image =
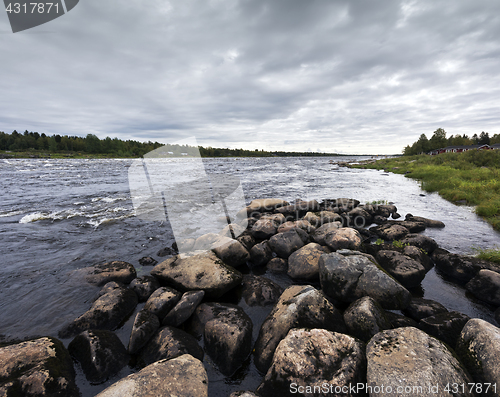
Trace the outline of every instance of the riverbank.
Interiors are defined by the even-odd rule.
[[[445,199],[457,205],[463,204],[474,206],[476,213],[492,225],[495,230],[500,230],[500,151],[494,150],[486,150],[482,151],[469,151],[465,153],[448,153],[435,156],[423,155],[398,157],[374,161],[370,160],[350,166],[354,168],[376,169],[399,174],[403,174],[407,177],[421,181],[421,188],[428,192],[436,192]]]

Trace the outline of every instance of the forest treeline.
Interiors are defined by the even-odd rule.
[[[15,130],[10,134],[0,131],[0,150],[16,152],[31,152],[35,154],[65,153],[69,155],[82,154],[103,155],[117,157],[140,157],[160,147],[164,147],[164,151],[169,152],[174,156],[180,156],[184,154],[197,156],[197,149],[202,157],[266,157],[277,156],[281,157],[296,156],[327,156],[336,155],[333,153],[294,152],[278,151],[270,152],[256,149],[252,150],[204,147],[200,146],[196,148],[185,145],[165,144],[157,142],[140,142],[133,140],[124,140],[108,137],[101,139],[93,134],[89,134],[85,137],[56,135],[48,136],[43,133],[25,131],[24,133],[20,133]]]
[[[449,146],[466,146],[478,144],[491,144],[500,143],[500,134],[494,134],[491,138],[488,132],[482,132],[478,135],[474,134],[471,138],[465,134],[461,135],[452,135],[447,138],[445,129],[438,128],[429,140],[425,134],[421,134],[418,140],[411,145],[405,146],[403,153],[405,155],[414,155],[429,152],[433,150],[443,148]]]

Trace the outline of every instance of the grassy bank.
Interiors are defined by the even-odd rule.
[[[476,206],[476,213],[490,223],[495,229],[500,231],[500,150],[489,150],[479,151],[475,150],[463,153],[449,153],[432,156],[426,155],[406,156],[381,160],[354,166],[358,168],[384,169],[390,172],[404,174],[408,177],[421,181],[422,189],[429,192],[437,192],[444,198],[456,204],[464,204]]]

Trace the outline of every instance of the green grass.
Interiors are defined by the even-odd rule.
[[[477,249],[478,252],[476,256],[481,259],[500,264],[500,249],[487,249],[485,250],[481,249]]]
[[[475,150],[462,153],[447,153],[434,156],[424,155],[400,157],[380,160],[375,162],[352,166],[358,168],[384,169],[391,172],[404,174],[408,177],[421,181],[422,189],[429,192],[438,192],[443,198],[457,204],[464,204],[475,206],[476,213],[490,223],[496,230],[500,230],[500,150],[488,150],[480,151]]]

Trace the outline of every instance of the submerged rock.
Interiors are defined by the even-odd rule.
[[[458,339],[463,328],[470,319],[467,315],[455,311],[453,312],[445,312],[424,318],[419,323],[418,328],[446,343],[453,348],[455,347]]]
[[[208,397],[208,377],[201,361],[188,354],[185,354],[176,358],[168,360],[161,360],[150,365],[138,372],[120,380],[101,392],[95,397],[138,397],[161,396],[204,397]]]
[[[207,251],[188,257],[177,256],[168,259],[157,265],[151,272],[151,274],[166,283],[182,291],[197,290],[204,290],[207,297],[217,298],[241,283],[242,276],[240,272],[225,264],[211,251]]]
[[[322,293],[313,287],[307,286],[291,286],[284,291],[279,300],[271,312],[266,318],[260,329],[258,338],[255,345],[255,365],[261,372],[266,372],[271,363],[274,352],[280,340],[284,338],[290,329],[295,328],[323,328],[334,331],[341,332],[345,332],[346,328],[341,314]]]
[[[336,390],[348,389],[352,385],[364,382],[366,368],[365,347],[363,343],[350,336],[321,329],[292,329],[288,334],[279,344],[273,357],[272,364],[257,391],[260,396],[267,397],[283,396],[298,393],[302,395],[312,396],[349,395],[348,393],[336,392]]]
[[[138,303],[137,295],[131,290],[126,288],[117,288],[105,294],[96,300],[88,311],[62,328],[59,332],[60,338],[67,338],[75,336],[83,331],[92,329],[113,330],[119,327],[134,311]]]
[[[0,347],[0,395],[5,396],[48,397],[79,397],[80,393],[75,383],[75,374],[71,357],[60,340],[50,337],[40,338]]]
[[[443,222],[426,218],[417,216],[413,216],[412,214],[408,214],[405,216],[405,220],[408,221],[420,222],[424,223],[425,226],[431,228],[443,228],[446,226]]]
[[[407,327],[383,331],[374,336],[367,345],[367,385],[374,390],[369,396],[380,396],[392,395],[412,397],[418,395],[449,395],[444,390],[450,383],[467,384],[472,381],[464,368],[449,349],[440,341],[413,327]],[[461,387],[459,392],[454,396],[473,396],[466,387],[463,393]],[[387,393],[390,387],[391,392]]]
[[[405,308],[409,303],[411,296],[408,290],[383,271],[373,262],[364,255],[354,255],[344,256],[336,252],[322,255],[319,262],[321,286],[326,295],[343,302],[353,302],[358,299],[365,296],[369,296],[376,300],[385,309],[397,310]]]
[[[88,381],[92,383],[101,383],[107,380],[110,376],[115,374],[121,370],[129,361],[129,356],[125,348],[117,335],[110,331],[102,330],[89,330],[77,335],[67,347],[72,356],[79,362]]]
[[[447,313],[448,311],[443,305],[436,301],[427,299],[419,298],[412,298],[409,304],[403,311],[407,316],[417,321],[419,321],[425,318],[436,315],[442,313]]]
[[[148,311],[144,310],[140,310],[137,314],[135,318],[131,332],[128,348],[128,352],[131,354],[137,353],[147,343],[160,327],[160,321],[156,315]]]

